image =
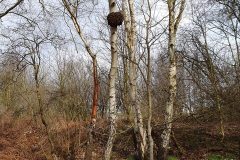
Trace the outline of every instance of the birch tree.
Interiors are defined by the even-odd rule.
[[[169,65],[169,97],[168,101],[166,105],[165,116],[165,128],[161,136],[163,141],[162,144],[162,158],[160,159],[166,159],[169,146],[171,132],[172,130],[172,124],[174,109],[174,103],[176,98],[177,84],[177,76],[176,78],[177,73],[176,54],[175,56],[176,46],[176,34],[179,26],[180,20],[181,22],[183,12],[185,7],[185,1],[187,0],[181,0],[180,2],[179,11],[177,12],[178,5],[178,1],[176,0],[169,0],[167,1],[169,16],[169,30],[168,45]]]
[[[152,79],[151,66],[152,68],[151,59],[151,46],[149,38],[149,34],[151,27],[152,14],[151,9],[150,2],[151,1],[147,0],[147,5],[149,9],[149,16],[148,16],[144,14],[144,18],[146,22],[146,39],[145,39],[147,54],[147,70],[146,68],[147,76],[147,90],[148,108],[148,120],[147,129],[149,152],[149,160],[153,160],[154,158],[154,151],[153,146],[154,148],[154,143],[151,132],[152,132],[152,128],[151,124],[152,120],[152,85]]]
[[[88,145],[86,153],[86,159],[92,159],[92,150],[93,134],[96,123],[97,105],[98,101],[99,87],[98,75],[97,66],[97,62],[96,55],[90,46],[89,42],[87,40],[84,35],[79,22],[78,21],[78,10],[80,3],[81,5],[80,1],[74,1],[74,3],[67,2],[66,0],[62,0],[64,7],[67,11],[68,12],[76,30],[79,36],[83,43],[86,50],[90,56],[92,60],[93,80],[94,87],[93,92],[92,108],[91,117],[91,121],[90,125],[89,136]]]
[[[105,160],[110,160],[111,153],[115,136],[116,132],[116,90],[115,86],[117,75],[117,64],[118,60],[117,49],[117,26],[110,26],[110,35],[111,55],[111,66],[109,76],[109,110],[110,128],[109,135],[107,143],[105,152],[104,157]],[[115,0],[109,0],[109,8],[110,14],[116,12],[117,12],[117,8]]]
[[[136,61],[136,44],[137,40],[136,33],[136,22],[135,17],[134,0],[128,0],[130,1],[123,0],[122,5],[122,7],[124,14],[125,29],[127,36],[127,42],[126,44],[128,49],[129,59],[129,73],[130,103],[130,108],[134,109],[135,111],[135,133],[139,140],[138,148],[139,156],[143,159],[144,159],[147,145],[146,134],[146,129],[145,131],[143,124],[143,120],[140,105],[138,104],[137,97],[137,65],[138,65]]]

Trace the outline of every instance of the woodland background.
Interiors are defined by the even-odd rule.
[[[240,0],[234,0],[102,0],[0,0],[0,143],[0,159],[5,160],[28,160],[63,159],[67,160],[84,159],[126,159],[130,160],[137,159],[181,159],[192,160],[209,159],[213,160],[226,159],[240,159],[240,42]],[[122,25],[110,26],[110,21],[121,21]],[[119,13],[119,18],[115,15],[110,19],[110,13]]]

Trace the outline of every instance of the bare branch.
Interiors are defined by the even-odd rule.
[[[182,16],[185,6],[186,0],[181,0],[180,9],[176,19],[176,21],[174,25],[175,32],[176,32],[180,22],[182,18]]]
[[[6,15],[12,10],[17,7],[20,3],[24,1],[25,0],[18,0],[15,4],[4,12],[2,13],[0,13],[0,18],[4,17]]]

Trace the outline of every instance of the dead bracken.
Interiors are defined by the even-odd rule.
[[[111,13],[107,16],[108,24],[109,25],[112,27],[116,27],[122,25],[123,20],[124,18],[122,12],[113,12]]]

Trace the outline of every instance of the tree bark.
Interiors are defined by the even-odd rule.
[[[167,0],[169,15],[169,38],[168,43],[169,65],[169,97],[168,101],[166,105],[165,116],[165,128],[161,136],[163,141],[162,142],[162,151],[161,155],[163,160],[167,159],[168,150],[170,141],[170,137],[172,128],[172,124],[174,109],[174,105],[176,97],[177,87],[177,74],[176,57],[175,53],[176,39],[176,35],[178,27],[179,24],[182,17],[182,14],[184,10],[185,6],[185,0],[181,0],[181,2],[179,12],[177,16],[176,15],[176,0]]]
[[[147,66],[147,88],[148,104],[148,130],[147,128],[148,134],[149,150],[149,160],[153,160],[154,159],[153,150],[153,146],[154,144],[151,132],[152,132],[152,128],[151,124],[152,120],[152,91],[151,78],[152,80],[151,71],[151,62],[150,47],[148,42],[147,44],[147,54],[148,56],[147,61],[148,59]]]
[[[39,50],[39,44],[37,44],[35,50],[34,50],[32,55],[31,56],[32,64],[33,68],[33,72],[35,83],[35,90],[37,98],[39,110],[39,112],[38,112],[40,116],[41,121],[45,128],[48,140],[48,141],[50,145],[51,158],[55,160],[59,159],[55,153],[54,143],[53,143],[49,129],[49,127],[46,120],[44,116],[44,113],[42,97],[40,91],[40,87],[39,74],[40,64],[41,60]]]
[[[147,146],[146,139],[146,131],[144,128],[143,124],[143,120],[140,106],[137,101],[137,97],[136,93],[137,89],[137,73],[136,52],[136,38],[137,40],[136,33],[136,24],[134,6],[134,1],[132,0],[128,0],[128,7],[126,7],[126,1],[123,1],[124,20],[125,24],[125,29],[127,33],[127,45],[130,62],[129,63],[129,69],[130,97],[130,108],[133,108],[135,111],[135,133],[139,140],[138,148],[139,156],[142,160],[143,159],[145,158],[146,146]],[[127,8],[129,8],[129,17],[127,13],[127,12]]]
[[[62,0],[64,6],[67,10],[70,15],[72,21],[77,32],[83,43],[86,50],[92,59],[93,71],[93,83],[94,87],[93,92],[92,107],[91,116],[91,120],[88,133],[89,133],[85,159],[90,160],[92,159],[92,152],[93,136],[96,123],[96,118],[98,102],[99,88],[99,84],[97,68],[97,64],[96,53],[95,55],[87,40],[84,36],[77,18],[73,10],[70,6],[72,6],[66,0]],[[75,8],[79,7],[77,6],[73,7]]]
[[[109,110],[110,128],[108,140],[106,147],[104,158],[106,160],[110,160],[113,144],[115,138],[116,130],[116,90],[115,86],[117,75],[117,64],[118,60],[117,49],[117,27],[111,27],[110,39],[111,49],[111,67],[109,75]],[[109,7],[110,13],[118,11],[117,10],[116,4],[115,0],[109,0]]]
[[[94,55],[92,64],[93,66],[93,71],[94,87],[93,96],[92,107],[91,118],[91,122],[89,128],[88,143],[86,153],[85,159],[87,160],[91,160],[93,159],[92,155],[92,151],[93,139],[95,138],[93,138],[96,122],[97,108],[98,102],[99,86],[98,75],[97,70],[97,66],[96,55],[95,57]]]

